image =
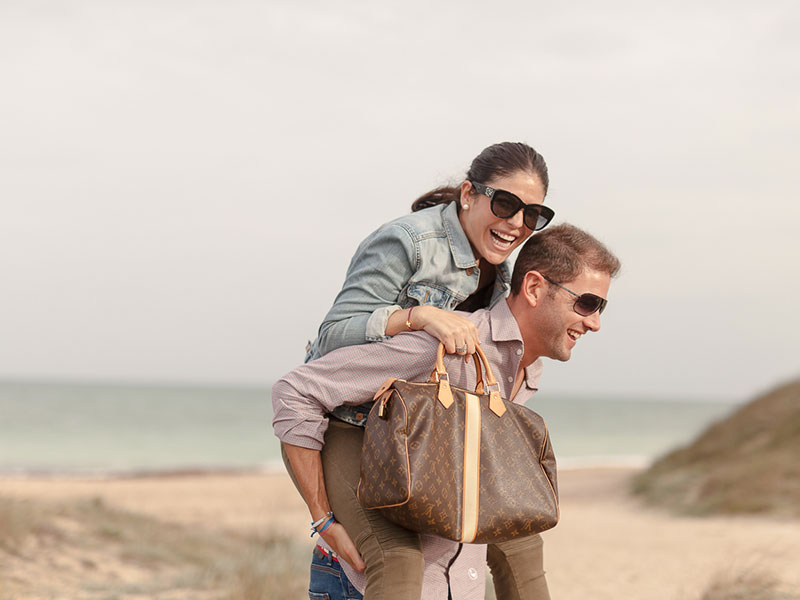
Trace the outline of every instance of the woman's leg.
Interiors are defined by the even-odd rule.
[[[536,535],[511,541],[488,545],[487,552],[487,560],[492,574],[496,597],[505,600],[549,600],[550,598],[543,567],[543,546],[541,535]]]
[[[322,457],[326,489],[331,507],[337,519],[345,528],[353,540],[366,564],[366,587],[364,595],[367,600],[419,600],[421,596],[424,563],[419,535],[386,520],[377,510],[365,510],[358,501],[356,493],[360,472],[360,458],[364,429],[331,418],[326,434]]]

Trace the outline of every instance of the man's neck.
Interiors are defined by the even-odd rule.
[[[522,337],[524,349],[520,364],[520,369],[524,369],[531,365],[539,358],[540,354],[536,349],[524,318],[525,311],[530,309],[522,298],[517,296],[511,296],[506,299],[509,308],[516,322]]]

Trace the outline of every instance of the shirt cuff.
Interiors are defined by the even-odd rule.
[[[327,429],[328,422],[326,418],[324,423],[316,424],[305,422],[297,422],[290,424],[277,422],[273,423],[275,435],[283,442],[289,444],[313,450],[317,450],[321,451],[324,445],[324,436]]]
[[[389,317],[396,311],[401,309],[402,307],[398,305],[389,305],[391,306],[382,307],[374,311],[369,318],[366,325],[365,337],[367,341],[384,341],[390,338],[390,336],[386,336],[385,333]]]

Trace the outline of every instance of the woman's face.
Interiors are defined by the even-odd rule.
[[[492,214],[490,198],[477,192],[468,181],[461,186],[461,203],[459,219],[477,258],[483,258],[492,264],[499,264],[506,260],[513,250],[527,239],[533,232],[523,223],[523,210],[519,211],[510,218],[504,219]],[[519,171],[510,175],[498,177],[482,183],[496,189],[505,190],[514,194],[527,204],[542,204],[545,196],[545,190],[538,176],[524,171]]]

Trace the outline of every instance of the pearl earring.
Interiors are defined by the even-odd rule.
[[[462,206],[462,207],[464,210],[468,210],[469,209],[469,205],[467,203],[463,203]]]

